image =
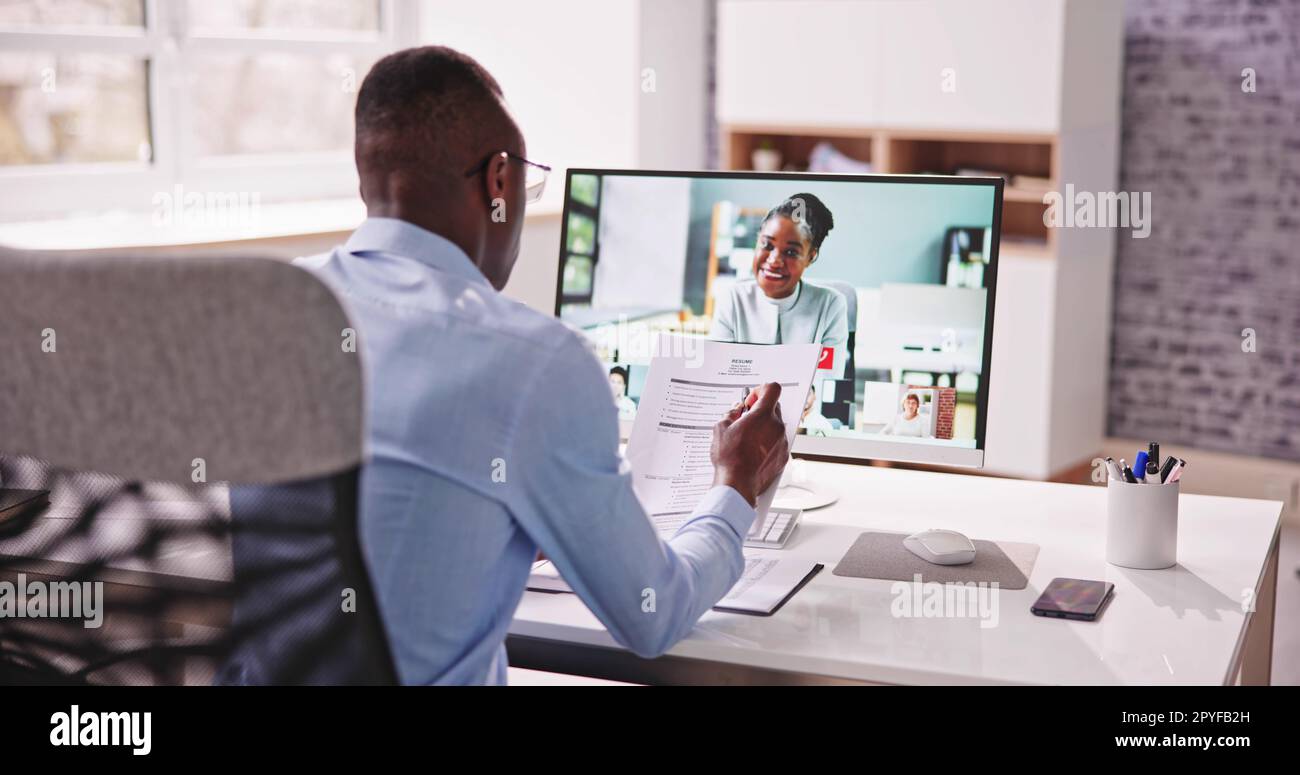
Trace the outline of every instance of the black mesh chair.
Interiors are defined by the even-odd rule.
[[[0,683],[394,683],[396,675],[357,537],[357,485],[362,456],[362,376],[357,354],[342,346],[349,321],[328,289],[308,273],[280,261],[233,257],[98,256],[0,251],[0,449],[0,487],[50,490],[49,502],[0,521],[0,582],[46,585],[102,584],[102,596],[79,587],[101,603],[99,626],[87,627],[84,605],[80,616],[0,618]]]
[[[856,289],[851,284],[840,281],[824,281],[824,285],[838,292],[845,298],[847,309],[848,331],[843,378],[836,380],[826,380],[818,386],[821,413],[828,418],[838,420],[841,427],[854,428],[857,403],[856,387],[857,383],[855,358],[856,344],[857,310],[858,302]],[[828,383],[834,384],[833,392],[823,395]]]

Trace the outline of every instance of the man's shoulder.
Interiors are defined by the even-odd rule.
[[[511,359],[517,377],[527,379],[543,374],[560,375],[572,385],[589,377],[596,362],[594,349],[586,337],[554,316],[542,312],[493,290],[477,297],[477,310],[460,319],[460,324],[477,330],[490,342],[494,342],[495,360]]]
[[[390,308],[402,307],[455,318],[460,325],[478,329],[489,335],[514,340],[521,340],[529,346],[544,351],[565,343],[577,335],[553,316],[542,313],[483,284],[468,283],[459,278],[445,277],[439,283],[439,289],[433,296],[415,297],[408,294],[394,296],[382,295],[384,306]],[[293,263],[318,276],[343,296],[377,295],[373,289],[353,287],[353,283],[343,278],[347,270],[339,263],[346,258],[340,246],[330,251],[294,259]]]
[[[498,292],[493,292],[489,302],[493,314],[490,321],[485,321],[497,333],[522,340],[543,353],[574,349],[587,349],[582,336],[555,316],[544,313]]]

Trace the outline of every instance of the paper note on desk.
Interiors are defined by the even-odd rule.
[[[688,518],[713,483],[714,470],[710,456],[713,426],[739,401],[759,385],[775,381],[782,386],[780,405],[788,440],[792,445],[821,352],[819,344],[750,345],[717,342],[695,338],[661,336],[656,343],[656,355],[651,361],[625,454],[632,472],[634,490],[659,532],[670,536]],[[757,520],[763,521],[776,494],[775,484],[756,499]]]
[[[736,611],[766,615],[770,614],[798,589],[812,575],[823,567],[811,560],[786,557],[776,559],[750,552],[745,552],[745,568],[740,579],[724,597],[713,608],[717,610]]]

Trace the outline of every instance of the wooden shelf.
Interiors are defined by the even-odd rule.
[[[1053,257],[1053,248],[1050,240],[1030,240],[1009,235],[1002,237],[999,249],[999,255],[1004,258],[1010,256],[1035,259],[1049,259]]]
[[[853,131],[830,128],[811,130],[784,127],[766,129],[756,128],[752,129],[728,128],[723,134],[723,161],[726,168],[733,170],[752,170],[752,151],[766,144],[781,152],[783,168],[806,170],[813,147],[822,142],[828,142],[840,152],[860,161],[870,162],[873,154],[874,138],[870,132]]]
[[[886,158],[882,160],[892,173],[914,173],[929,172],[943,174],[954,174],[963,169],[987,170],[1006,175],[1027,175],[1049,178],[1053,177],[1053,143],[1040,141],[1014,142],[1003,139],[975,140],[968,136],[958,140],[919,139],[885,133]]]
[[[725,125],[721,127],[724,168],[744,171],[752,168],[751,155],[756,148],[766,144],[782,152],[782,168],[806,170],[811,149],[820,142],[828,142],[845,155],[871,164],[873,172],[888,174],[953,174],[962,169],[985,170],[1011,178],[1018,175],[1057,180],[1057,138],[1050,134],[964,131],[942,131],[913,128],[773,125]],[[1042,190],[1004,186],[1002,232],[1009,244],[1041,246],[1020,252],[1052,257],[1055,243],[1041,217],[1046,209]]]
[[[1034,239],[1050,243],[1050,231],[1042,219],[1047,207],[1040,199],[1025,201],[1004,198],[1004,205],[1002,211],[1002,233],[1004,237]]]
[[[1042,204],[1046,191],[1041,191],[1030,189],[1023,189],[1012,187],[1004,187],[1003,202],[1012,202],[1033,203]]]

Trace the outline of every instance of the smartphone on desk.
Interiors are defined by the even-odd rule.
[[[1066,578],[1055,578],[1031,607],[1031,613],[1039,616],[1087,621],[1095,621],[1113,595],[1114,583]]]

